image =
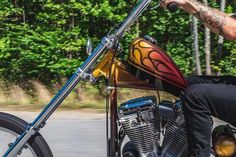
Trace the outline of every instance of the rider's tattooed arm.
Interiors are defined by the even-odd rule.
[[[231,17],[230,16],[230,15],[224,13],[216,9],[211,8],[208,6],[196,0],[165,0],[164,2],[165,7],[168,4],[173,2],[178,4],[182,8],[199,19],[199,20],[203,22],[203,24],[207,26],[210,30],[223,36],[226,38],[233,40],[236,40],[236,20]]]
[[[212,28],[211,29],[215,32],[219,33],[220,35],[224,35],[223,27],[226,25],[226,14],[219,11],[215,9],[213,9],[197,1],[193,0],[192,0],[189,2],[196,7],[196,9],[193,13],[194,16],[196,17],[206,25],[209,25],[207,26]]]
[[[231,39],[235,39],[236,37],[236,20],[232,18],[228,15],[216,9],[210,8],[210,7],[195,0],[188,0],[184,6],[183,4],[183,8],[187,11],[191,13],[201,21],[214,32],[226,37],[227,38]]]

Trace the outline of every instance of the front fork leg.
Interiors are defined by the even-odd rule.
[[[31,137],[41,129],[44,125],[46,121],[59,106],[62,102],[68,95],[73,89],[83,78],[84,73],[82,73],[79,71],[78,71],[71,77],[63,87],[54,97],[51,101],[36,118],[31,124],[29,124],[25,131],[17,138],[15,142],[11,145],[7,151],[3,156],[4,157],[15,157],[19,151],[29,139]]]

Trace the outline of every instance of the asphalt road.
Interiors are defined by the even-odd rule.
[[[60,111],[54,113],[47,122],[45,126],[40,132],[48,143],[55,157],[105,157],[106,155],[105,117],[105,114],[93,113],[84,112],[78,111]],[[31,122],[36,116],[39,112],[23,112],[7,111],[8,113],[12,113],[27,121],[27,122]]]
[[[106,150],[105,127],[105,114],[87,112],[75,111],[60,111],[54,113],[47,122],[46,126],[40,131],[48,143],[55,157],[106,157]],[[33,112],[11,111],[6,111],[6,112],[14,114],[27,121],[30,122],[35,118],[38,112]],[[217,125],[223,123],[218,120],[215,121]]]

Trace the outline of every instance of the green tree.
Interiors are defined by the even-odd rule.
[[[58,81],[62,77],[67,77],[71,75],[79,65],[81,65],[87,56],[85,52],[86,38],[90,37],[95,45],[99,42],[102,37],[108,33],[110,29],[121,22],[127,16],[136,0],[129,1],[125,0],[115,1],[111,0],[33,0],[29,1],[23,0],[0,0],[0,74],[3,79],[19,82],[26,81],[32,79],[38,79],[44,82]],[[143,36],[147,34],[157,39],[159,46],[166,51],[174,59],[181,69],[186,75],[194,73],[191,45],[193,41],[191,38],[189,19],[189,15],[180,9],[177,13],[172,14],[161,8],[152,10],[146,11],[143,15],[128,33],[124,37],[122,42],[125,52],[121,58],[125,58],[124,55],[128,53],[129,46],[132,40],[139,35]],[[222,49],[224,53],[218,59],[217,50],[217,37],[212,35],[212,51],[211,49],[212,64],[214,72],[221,71],[222,74],[236,74],[235,57],[235,42],[225,41]],[[204,55],[203,31],[199,31],[199,46],[200,54]],[[233,0],[229,0],[226,5],[226,12],[231,13],[235,8]],[[209,4],[219,8],[219,3],[212,0],[209,0]],[[202,69],[204,64],[205,60],[201,60]],[[199,24],[200,30],[203,30],[203,26]]]

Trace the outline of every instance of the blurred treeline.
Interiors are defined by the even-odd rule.
[[[1,79],[17,82],[35,79],[49,84],[53,81],[57,81],[61,78],[70,76],[79,65],[84,61],[87,56],[85,49],[86,41],[89,36],[92,40],[95,47],[103,36],[114,26],[122,21],[123,18],[127,16],[136,0],[0,0],[0,73]],[[147,34],[157,39],[159,46],[170,54],[185,74],[194,74],[195,70],[192,48],[193,41],[190,30],[190,16],[182,10],[172,14],[161,8],[157,8],[146,12],[126,35],[122,41],[124,49],[124,54],[119,57],[123,59],[128,52],[130,42],[137,36],[143,36]],[[220,73],[226,75],[231,74],[236,75],[236,46],[235,42],[225,41],[223,48],[223,55],[218,56],[217,45],[218,35],[211,34],[211,62],[213,74]],[[201,55],[200,57],[203,73],[205,68],[204,47],[204,26],[199,23],[199,43]],[[228,0],[226,4],[226,12],[229,13],[235,12],[236,8],[233,0]],[[219,1],[209,0],[210,5],[219,8]]]

